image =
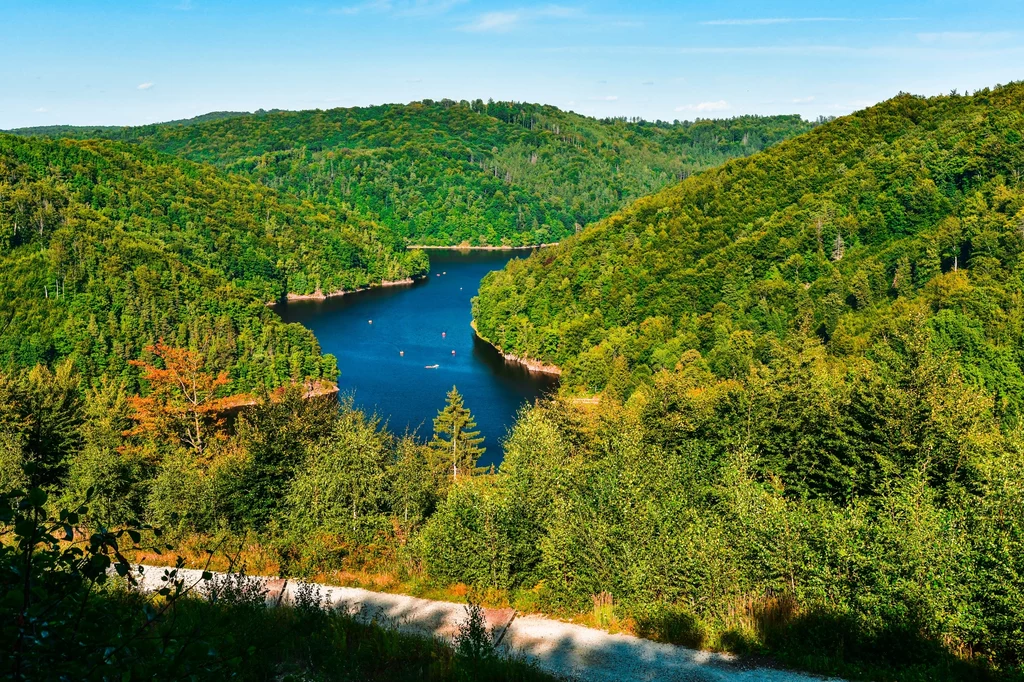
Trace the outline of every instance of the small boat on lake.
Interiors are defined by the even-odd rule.
[[[433,364],[435,365],[429,365],[425,366],[425,369],[436,369],[440,366],[437,364]]]

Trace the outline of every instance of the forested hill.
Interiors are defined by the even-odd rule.
[[[114,138],[122,136],[124,130],[124,126],[89,126],[51,125],[12,129],[4,131],[14,135],[40,137],[62,137],[75,139]],[[156,127],[187,126],[200,123],[247,115],[248,112],[238,112],[223,111],[212,112],[186,119],[180,119],[162,122],[142,127],[152,129]]]
[[[390,232],[343,210],[309,204],[224,172],[133,145],[102,141],[57,141],[0,135],[0,365],[29,366],[70,358],[86,381],[106,375],[135,382],[136,370],[128,363],[141,357],[146,346],[161,339],[176,346],[202,349],[211,369],[228,372],[237,391],[306,378],[336,378],[334,359],[321,354],[312,333],[298,325],[285,325],[264,304],[288,294],[352,288],[425,271],[427,264],[422,252],[407,252]]]
[[[25,129],[18,133],[102,137],[130,141],[244,174],[264,184],[318,202],[349,205],[381,222],[411,243],[445,245],[464,243],[521,245],[557,241],[641,197],[730,158],[749,154],[812,128],[798,116],[744,117],[673,124],[593,119],[547,106],[517,103],[426,101],[409,104],[295,112],[263,112],[188,125],[162,125],[117,129]]]
[[[956,357],[963,376],[997,394],[999,409],[1018,414],[1024,397],[1024,317],[1021,256],[1024,249],[1024,83],[964,96],[920,97],[904,95],[829,123],[749,158],[734,160],[638,202],[582,234],[487,277],[474,310],[479,333],[506,351],[563,365],[566,385],[624,395],[658,371],[693,357],[719,377],[745,377],[752,368],[773,364],[796,341],[822,342],[832,358],[852,362],[855,357],[875,357],[895,326],[908,321],[928,334],[931,349]]]

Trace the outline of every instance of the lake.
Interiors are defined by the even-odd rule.
[[[423,438],[432,437],[432,421],[445,403],[446,394],[455,384],[474,416],[487,449],[479,465],[499,464],[503,456],[501,444],[520,407],[558,386],[556,377],[528,372],[520,366],[507,363],[494,348],[477,338],[471,328],[471,298],[477,294],[480,281],[491,270],[501,269],[512,258],[525,256],[527,251],[473,251],[427,250],[431,264],[431,276],[414,284],[373,289],[319,301],[294,301],[274,307],[286,322],[298,322],[314,332],[324,352],[338,357],[340,396],[352,395],[357,407],[381,417],[395,434],[413,431]]]

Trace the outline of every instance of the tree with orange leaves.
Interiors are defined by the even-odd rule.
[[[159,358],[161,367],[136,359],[130,363],[143,369],[142,379],[149,384],[149,393],[144,396],[135,396],[129,399],[137,425],[124,435],[151,435],[171,441],[177,441],[192,449],[198,458],[203,456],[211,440],[224,438],[222,413],[230,403],[229,399],[217,396],[219,389],[231,383],[225,371],[215,376],[205,371],[202,356],[197,352],[168,345],[161,341],[154,345],[147,346],[146,350]]]

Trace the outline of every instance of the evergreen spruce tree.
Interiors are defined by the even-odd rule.
[[[446,406],[440,411],[434,421],[434,435],[431,446],[437,454],[441,464],[446,470],[451,472],[453,482],[457,480],[460,473],[464,476],[473,474],[478,458],[486,451],[480,445],[484,440],[475,429],[476,423],[470,411],[464,405],[463,398],[454,385],[448,394]]]

